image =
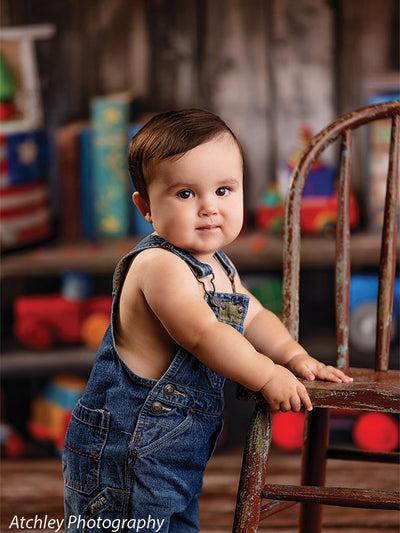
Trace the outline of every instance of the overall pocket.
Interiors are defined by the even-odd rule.
[[[145,430],[141,439],[139,447],[137,451],[138,455],[142,456],[152,452],[162,447],[167,443],[176,439],[186,431],[191,425],[193,418],[193,414],[190,410],[184,414],[179,413],[179,415],[172,410],[166,416],[160,417],[157,421],[157,417],[152,417],[151,421],[148,419]]]
[[[110,422],[110,416],[109,412],[99,409],[91,409],[86,407],[78,401],[73,410],[71,420],[65,438],[62,461],[64,481],[66,486],[83,494],[90,494],[98,487],[102,452],[107,439]]]

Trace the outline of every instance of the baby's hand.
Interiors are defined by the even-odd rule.
[[[353,381],[353,378],[349,377],[341,370],[332,366],[328,366],[306,354],[298,354],[291,359],[287,365],[287,368],[292,371],[295,375],[308,380],[320,379],[340,383],[348,383]]]
[[[312,404],[304,385],[296,378],[292,372],[280,365],[276,364],[269,380],[261,390],[262,395],[270,405],[272,410],[276,411],[280,410],[284,412],[289,411],[300,412],[302,401],[307,410],[312,410]]]

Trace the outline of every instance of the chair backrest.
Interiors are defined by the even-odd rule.
[[[345,369],[349,367],[349,305],[350,283],[350,227],[349,214],[352,131],[362,125],[378,119],[392,118],[390,150],[379,272],[379,284],[377,312],[377,335],[375,357],[375,370],[387,370],[388,366],[395,272],[396,253],[397,203],[399,184],[400,110],[400,99],[359,109],[336,120],[314,137],[298,161],[292,173],[286,204],[285,215],[283,268],[283,321],[293,336],[298,339],[299,309],[300,241],[300,218],[303,189],[309,172],[321,152],[341,137],[340,166],[337,188],[338,196],[338,208],[336,234],[335,273],[335,308],[337,349],[336,350],[336,362],[338,367]]]

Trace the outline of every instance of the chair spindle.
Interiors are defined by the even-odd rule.
[[[349,302],[350,280],[350,219],[349,214],[350,192],[350,175],[351,169],[350,156],[352,141],[351,130],[346,130],[342,136],[341,144],[340,163],[340,169],[338,181],[338,209],[336,235],[335,281],[335,302],[336,336],[337,341],[336,352],[336,363],[338,367],[347,370],[349,366]]]
[[[379,274],[379,283],[377,317],[377,336],[375,358],[375,369],[379,371],[384,371],[388,369],[390,342],[390,337],[392,318],[393,297],[396,263],[396,240],[399,180],[400,171],[399,166],[400,124],[400,115],[393,116],[392,123],[390,151],[388,175],[386,194],[384,222],[382,233],[382,239]]]

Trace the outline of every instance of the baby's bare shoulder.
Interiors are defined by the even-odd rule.
[[[188,267],[182,259],[170,251],[160,248],[148,248],[137,254],[132,263],[136,269],[143,269],[143,268],[157,271],[166,267],[170,268],[187,269]]]
[[[175,254],[170,251],[159,248],[145,249],[135,257],[128,272],[127,278],[135,278],[140,285],[152,283],[158,284],[161,280],[164,283],[170,283],[178,279],[182,283],[190,285],[197,288],[198,283],[190,268],[186,262]]]

